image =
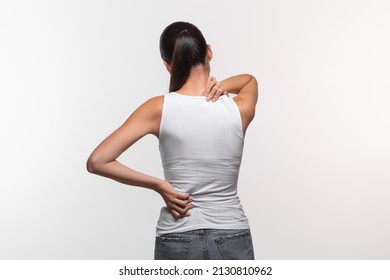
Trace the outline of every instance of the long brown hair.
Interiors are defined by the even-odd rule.
[[[174,22],[165,28],[160,37],[160,51],[162,59],[171,65],[171,75],[169,89],[170,92],[179,90],[184,84],[188,78],[192,67],[200,64],[204,64],[205,62],[207,51],[207,43],[201,31],[194,25],[188,22]]]

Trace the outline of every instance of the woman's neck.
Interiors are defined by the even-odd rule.
[[[199,65],[192,68],[189,76],[187,80],[183,86],[177,91],[175,92],[185,95],[198,96],[202,96],[204,95],[204,91],[206,86],[210,71],[208,66],[203,65]]]

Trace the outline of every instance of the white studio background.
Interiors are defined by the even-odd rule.
[[[88,173],[85,167],[87,158],[94,148],[129,116],[132,111],[149,98],[167,92],[169,77],[159,55],[158,42],[160,34],[167,24],[179,20],[190,21],[200,28],[213,49],[212,74],[219,79],[239,73],[251,73],[258,79],[260,88],[256,119],[248,130],[239,183],[239,194],[251,224],[257,259],[390,259],[390,171],[390,5],[388,1],[329,0],[325,1],[296,0],[186,1],[11,1],[1,0],[0,5],[0,120],[1,124],[0,259],[153,259],[155,226],[163,200],[150,190],[129,186]],[[163,177],[157,139],[149,135],[137,143],[120,157],[120,161],[139,171]]]

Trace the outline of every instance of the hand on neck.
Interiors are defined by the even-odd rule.
[[[189,76],[187,80],[183,86],[177,91],[176,92],[181,94],[195,96],[203,96],[206,85],[210,72],[210,68],[208,63],[204,65],[200,64],[192,68]]]

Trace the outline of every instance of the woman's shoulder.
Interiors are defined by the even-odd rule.
[[[157,118],[160,114],[161,115],[164,99],[164,95],[158,95],[160,96],[155,96],[150,98],[141,105],[136,109],[144,114],[151,116],[156,116]]]
[[[142,104],[131,114],[130,119],[134,120],[137,123],[142,123],[142,127],[150,133],[155,134],[158,138],[159,126],[160,122],[162,113],[162,109],[164,97],[163,95],[159,96],[155,96],[150,98]]]
[[[148,107],[150,109],[155,107],[157,108],[161,106],[162,106],[164,99],[164,95],[158,95],[160,96],[155,96],[150,98],[143,103],[140,107]]]
[[[158,95],[160,96],[155,96],[148,99],[145,103],[147,103],[151,106],[157,106],[162,105],[162,104],[164,100],[164,95]]]

